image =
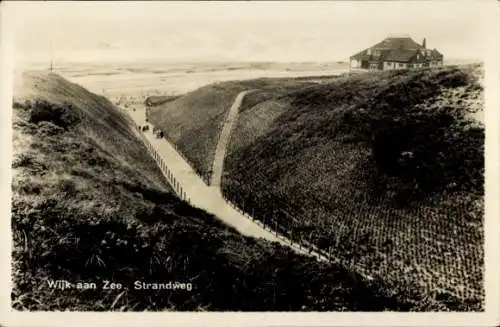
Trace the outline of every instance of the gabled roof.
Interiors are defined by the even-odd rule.
[[[419,44],[409,37],[389,37],[371,47],[360,52],[352,56],[351,55],[351,59],[364,60],[373,60],[374,58],[370,55],[368,55],[368,49],[376,50],[380,50],[381,56],[387,55],[387,51],[400,49],[401,50],[414,50],[423,49],[422,45]]]
[[[367,54],[367,50],[366,49],[356,54],[351,56],[350,59],[363,60],[369,60],[371,56]]]
[[[409,37],[389,37],[371,47],[373,49],[396,49],[415,50],[423,48],[422,45],[416,42],[412,39]]]

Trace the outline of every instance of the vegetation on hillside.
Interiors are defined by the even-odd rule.
[[[150,114],[150,122],[165,131],[166,137],[177,146],[200,176],[208,183],[214,158],[217,141],[227,114],[238,93],[248,89],[256,88],[273,92],[277,90],[288,91],[316,84],[319,80],[326,81],[336,78],[331,76],[320,76],[318,77],[284,78],[262,78],[253,80],[222,82],[206,86],[160,105],[152,107]],[[248,106],[246,98],[244,99],[242,107]]]
[[[452,192],[463,191],[479,195],[483,195],[484,173],[484,128],[469,117],[471,108],[463,104],[447,105],[437,102],[421,101],[434,98],[444,89],[451,89],[461,87],[468,87],[467,91],[478,91],[482,88],[473,80],[471,75],[459,69],[450,69],[430,74],[424,70],[414,75],[405,76],[402,80],[391,83],[372,98],[345,113],[341,124],[345,133],[367,144],[371,151],[371,164],[374,169],[374,188],[383,187],[380,191],[394,194],[400,202],[411,200],[416,196],[426,196],[433,192]],[[401,84],[411,92],[402,93]],[[463,98],[469,97],[467,93],[463,93]]]
[[[406,295],[387,293],[388,287],[380,280],[367,281],[358,274],[337,265],[327,265],[293,253],[286,247],[243,236],[214,217],[183,202],[172,193],[160,171],[133,130],[132,123],[106,100],[62,79],[56,75],[39,73],[24,75],[23,88],[17,88],[13,111],[13,170],[12,193],[13,280],[12,303],[16,310],[219,310],[254,311],[277,310],[411,310],[413,305]],[[175,281],[192,284],[192,290],[142,290],[133,288],[135,281],[150,283]],[[48,281],[58,281],[97,283],[97,289],[51,289]],[[102,289],[106,281],[123,285],[120,289]]]
[[[411,289],[419,300],[414,304],[456,310],[480,310],[484,299],[483,280],[483,218],[484,126],[471,118],[471,114],[482,109],[482,88],[476,76],[483,69],[478,66],[466,66],[342,75],[328,83],[305,87],[299,90],[259,90],[247,95],[231,139],[222,183],[225,195],[246,211],[294,239],[310,242],[330,252],[344,264],[366,276],[383,278],[394,290]]]

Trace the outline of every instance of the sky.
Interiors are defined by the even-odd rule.
[[[378,42],[390,35],[407,35],[420,43],[425,36],[428,48],[437,48],[446,58],[463,59],[481,59],[487,46],[488,15],[489,1],[472,1],[394,1],[374,2],[356,1],[344,2],[340,1],[250,2],[229,1],[223,2],[75,2],[15,2],[9,3],[11,17],[15,17],[14,40],[19,60],[35,60],[46,61],[50,54],[57,60],[87,62],[109,62],[150,60],[173,61],[265,61],[288,62],[321,62],[348,60],[349,56]]]

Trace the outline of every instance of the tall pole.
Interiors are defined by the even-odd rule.
[[[53,72],[53,48],[52,39],[51,37],[50,44],[50,72]]]

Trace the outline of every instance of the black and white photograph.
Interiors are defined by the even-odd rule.
[[[494,258],[495,230],[498,218],[486,213],[496,208],[499,194],[487,192],[486,170],[498,170],[498,162],[486,165],[486,128],[499,113],[487,113],[488,77],[496,78],[486,62],[499,40],[491,35],[499,3],[483,1],[209,1],[21,2],[2,3],[2,18],[10,19],[1,44],[10,61],[10,71],[2,74],[2,87],[7,86],[8,103],[2,106],[9,152],[8,195],[3,238],[9,239],[9,311],[18,314],[37,312],[150,312],[241,313],[487,313],[487,276],[499,275],[486,260],[486,247]]]

